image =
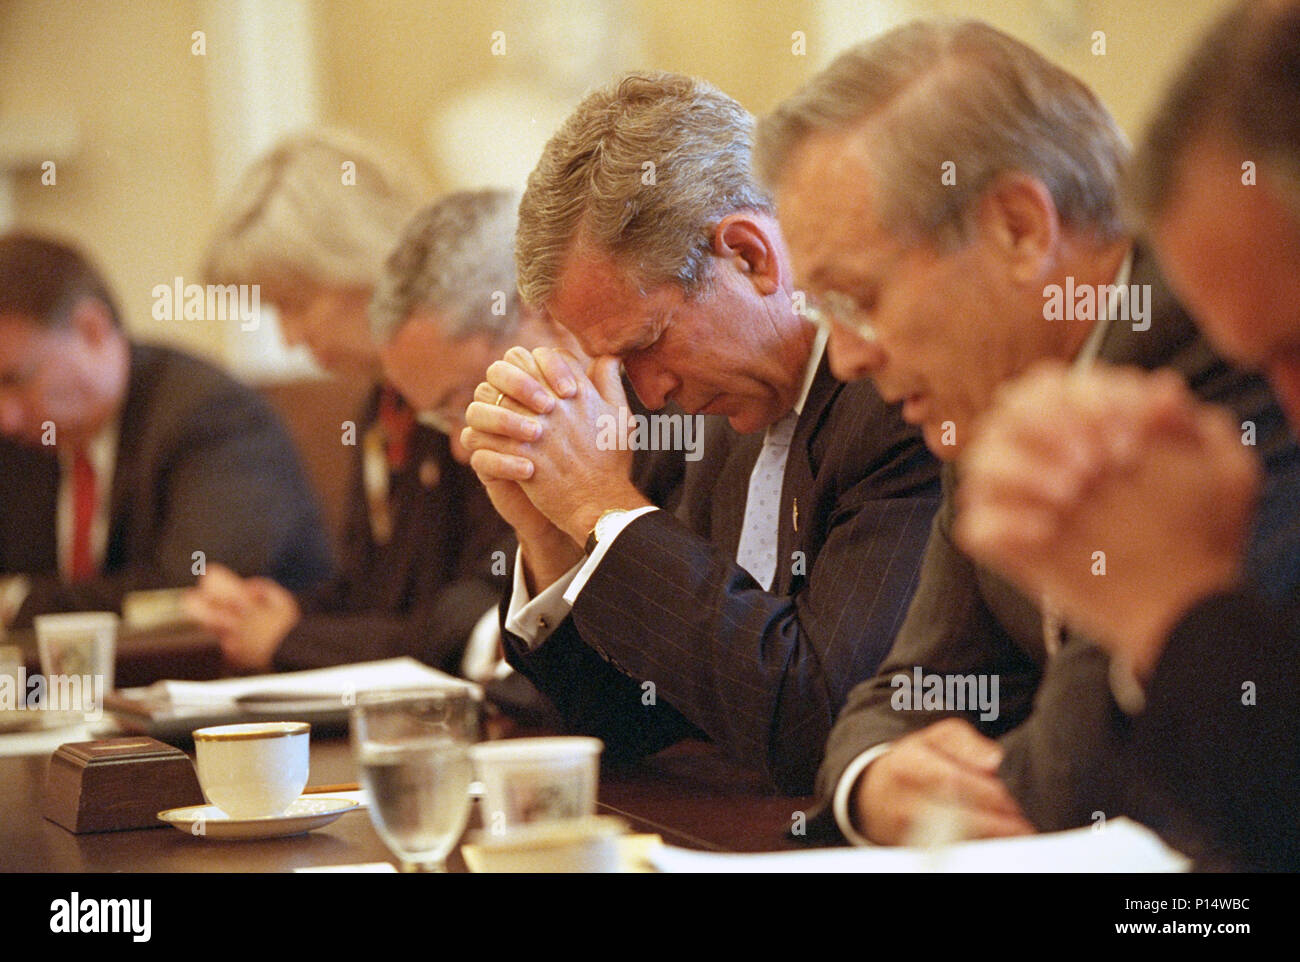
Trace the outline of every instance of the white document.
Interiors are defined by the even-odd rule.
[[[1063,832],[1011,838],[962,842],[930,849],[886,847],[840,848],[757,854],[720,854],[663,846],[647,856],[660,872],[750,873],[830,873],[1011,872],[1042,873],[1065,872],[1179,872],[1189,870],[1189,859],[1165,845],[1155,833],[1126,817],[1107,821],[1104,828],[1085,827]]]
[[[360,863],[349,865],[298,867],[291,870],[295,873],[340,873],[351,874],[355,873],[368,874],[372,873],[381,874],[396,873],[397,869],[392,864],[385,862],[377,863]]]
[[[0,757],[27,756],[37,755],[50,757],[63,743],[84,741],[120,735],[121,732],[111,718],[105,716],[101,721],[90,723],[80,721],[53,727],[0,735]],[[31,714],[45,714],[34,710]]]
[[[164,681],[156,683],[176,705],[201,705],[231,703],[242,697],[273,694],[278,696],[308,698],[341,698],[368,690],[440,687],[461,687],[479,691],[478,686],[428,666],[410,657],[391,659],[303,671],[201,682],[179,681]]]

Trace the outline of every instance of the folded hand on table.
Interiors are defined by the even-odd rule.
[[[467,411],[462,443],[472,452],[471,463],[499,511],[518,533],[525,560],[537,581],[547,585],[582,557],[582,546],[596,521],[606,510],[635,508],[649,503],[630,481],[633,454],[626,442],[610,444],[618,425],[627,423],[618,410],[627,405],[616,357],[598,358],[587,371],[577,357],[563,350],[541,347],[532,352],[516,347],[490,366]]]
[[[1035,831],[996,774],[1003,752],[998,743],[980,734],[969,722],[952,717],[933,724],[902,738],[868,766],[856,784],[851,803],[854,822],[868,839],[878,844],[917,844],[1028,834]],[[928,837],[937,826],[941,837]]]
[[[976,560],[998,570],[1035,597],[1047,599],[1064,617],[1122,659],[1140,679],[1149,676],[1170,630],[1192,605],[1236,582],[1259,483],[1257,462],[1228,413],[1197,401],[1175,374],[1100,367],[1074,374],[1059,366],[1044,366],[1002,390],[992,410],[982,420],[962,460],[955,535],[959,544]]]
[[[294,595],[271,579],[262,577],[242,578],[222,565],[210,564],[196,587],[187,591],[182,602],[186,614],[218,637],[225,660],[233,669],[263,671],[271,669],[274,652],[285,636],[300,620],[300,611]]]

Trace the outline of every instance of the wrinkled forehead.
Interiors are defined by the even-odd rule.
[[[834,286],[834,278],[866,263],[894,239],[880,227],[878,208],[879,193],[861,130],[814,134],[794,151],[776,191],[780,227],[789,247],[798,283],[813,286]]]
[[[573,334],[585,352],[591,356],[608,355],[622,356],[644,345],[646,333],[660,322],[674,298],[672,285],[663,285],[646,293],[642,290],[631,270],[608,255],[579,250],[567,257],[552,294],[542,306],[544,316]]]
[[[479,333],[457,338],[450,337],[444,320],[435,311],[423,309],[408,317],[388,344],[381,351],[381,356],[386,367],[409,370],[430,383],[461,379],[482,374],[484,354],[491,353],[493,344],[486,334]]]

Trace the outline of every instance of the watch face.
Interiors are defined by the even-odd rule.
[[[589,556],[595,549],[597,544],[606,540],[610,529],[610,524],[621,511],[611,510],[602,514],[598,519],[588,538],[585,550]]]
[[[598,542],[606,540],[612,523],[616,520],[616,516],[622,513],[621,511],[611,510],[603,514],[597,521],[594,531]]]

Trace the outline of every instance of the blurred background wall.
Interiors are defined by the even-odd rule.
[[[1092,84],[1133,138],[1174,67],[1227,0],[487,0],[0,0],[0,225],[44,229],[80,241],[97,257],[115,286],[129,327],[137,336],[176,343],[258,378],[282,365],[274,346],[213,322],[153,320],[151,288],[179,276],[194,283],[215,207],[247,161],[281,133],[313,120],[348,127],[407,151],[424,167],[439,190],[522,178],[551,130],[587,87],[622,69],[653,66],[708,78],[756,113],[773,106],[843,47],[915,15],[979,16],[1021,38]],[[1104,54],[1097,53],[1097,30],[1104,34]]]

